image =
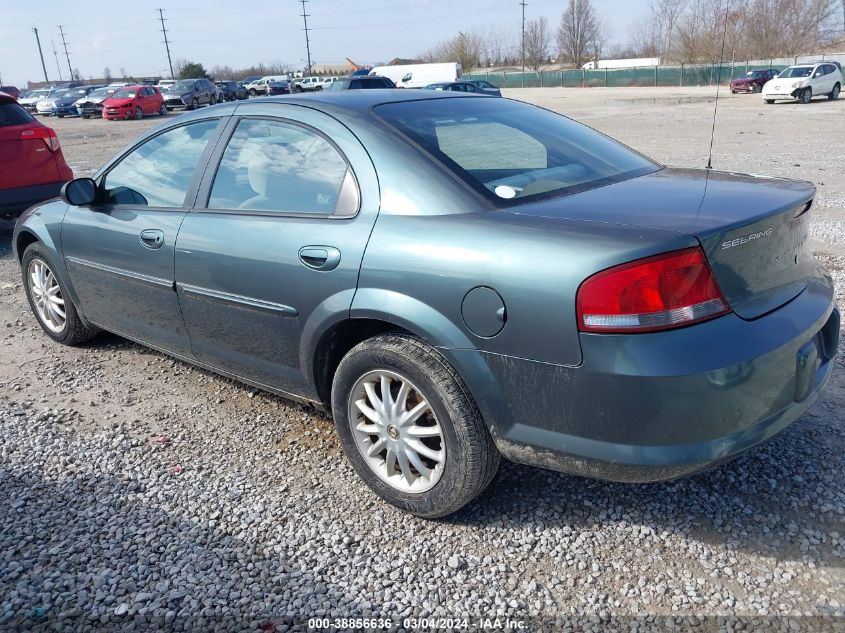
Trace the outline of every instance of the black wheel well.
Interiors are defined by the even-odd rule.
[[[375,319],[347,319],[335,325],[322,336],[315,351],[313,368],[315,384],[320,401],[327,406],[327,410],[331,411],[331,392],[333,379],[338,366],[343,357],[356,345],[363,341],[378,335],[390,332],[414,334],[392,323]]]
[[[33,243],[37,242],[38,240],[36,236],[28,231],[21,231],[18,236],[16,243],[19,262],[22,260],[25,249]]]

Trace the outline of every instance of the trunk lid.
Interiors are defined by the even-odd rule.
[[[809,205],[815,193],[815,187],[808,182],[715,171],[667,168],[644,176],[570,196],[521,205],[508,210],[513,213],[665,229],[693,235],[700,241],[721,289],[735,313],[743,319],[754,319],[779,307],[801,293],[815,273],[816,263],[808,244]]]

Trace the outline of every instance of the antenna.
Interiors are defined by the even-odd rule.
[[[67,61],[70,76],[70,80],[72,81],[74,80],[74,76],[70,61],[67,45],[64,34],[62,24],[57,27],[59,28],[63,46]]]
[[[711,134],[706,169],[712,169],[712,151],[714,139],[716,119],[723,63],[729,7],[729,1],[726,1],[721,52],[720,54],[719,69],[717,76],[717,89],[714,103],[713,122],[712,120]]]
[[[307,75],[311,75],[311,56],[310,51],[309,30],[307,23],[307,17],[311,14],[307,14],[305,4],[310,0],[300,0],[302,4],[303,13],[302,15],[304,23],[304,28],[306,41],[307,61]]]
[[[51,39],[51,44],[55,60],[56,60],[57,68],[59,75],[59,80],[63,82],[63,77],[62,77],[60,65],[58,59],[58,53],[56,50],[55,46],[55,42]]]
[[[167,36],[167,31],[164,23],[165,21],[163,17],[163,9],[159,8],[160,19],[162,28],[161,30],[164,36],[164,41],[166,48],[169,66],[170,72],[170,79],[175,79],[173,69],[169,47],[169,42]]]

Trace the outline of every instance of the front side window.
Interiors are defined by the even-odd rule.
[[[225,150],[212,187],[208,206],[212,208],[275,211],[285,213],[329,214],[348,216],[356,214],[358,206],[358,192],[353,176],[344,158],[334,146],[314,131],[291,123],[261,119],[243,119],[238,125]]]
[[[443,163],[445,167],[497,204],[506,204],[513,199],[520,201],[538,196],[563,194],[597,187],[658,170],[658,165],[614,140],[558,114],[519,102],[494,99],[435,99],[384,104],[374,108],[377,114]]]
[[[190,188],[194,173],[207,144],[212,137],[218,124],[218,120],[207,120],[193,123],[169,130],[150,139],[132,151],[107,173],[104,183],[106,204],[127,204],[171,208],[184,207],[186,196]]]

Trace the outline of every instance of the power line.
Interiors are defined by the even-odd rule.
[[[68,51],[67,44],[65,40],[65,36],[64,34],[62,25],[58,25],[67,61],[70,77],[70,79],[72,82],[74,78]]]
[[[47,75],[46,65],[44,61],[43,52],[41,46],[37,28],[33,28],[32,31],[34,32],[36,39],[40,57],[43,71],[45,80],[45,83],[49,83],[48,74]]]
[[[299,0],[301,1],[303,13],[301,14],[303,18],[306,43],[307,59],[307,74],[310,75],[311,73],[311,60],[310,47],[309,30],[307,22],[307,18],[311,14],[307,14],[305,5],[310,0]]]
[[[57,66],[57,68],[59,75],[59,80],[63,82],[63,79],[60,66],[58,59],[58,53],[56,49],[55,44],[53,40],[51,40],[51,43],[52,49]]]
[[[167,30],[164,23],[165,21],[163,17],[163,11],[160,7],[158,10],[160,15],[161,27],[162,25],[161,31],[164,36],[164,41],[166,48],[168,60],[170,71],[170,79],[174,79],[173,67],[172,64],[168,38],[167,37]]]

